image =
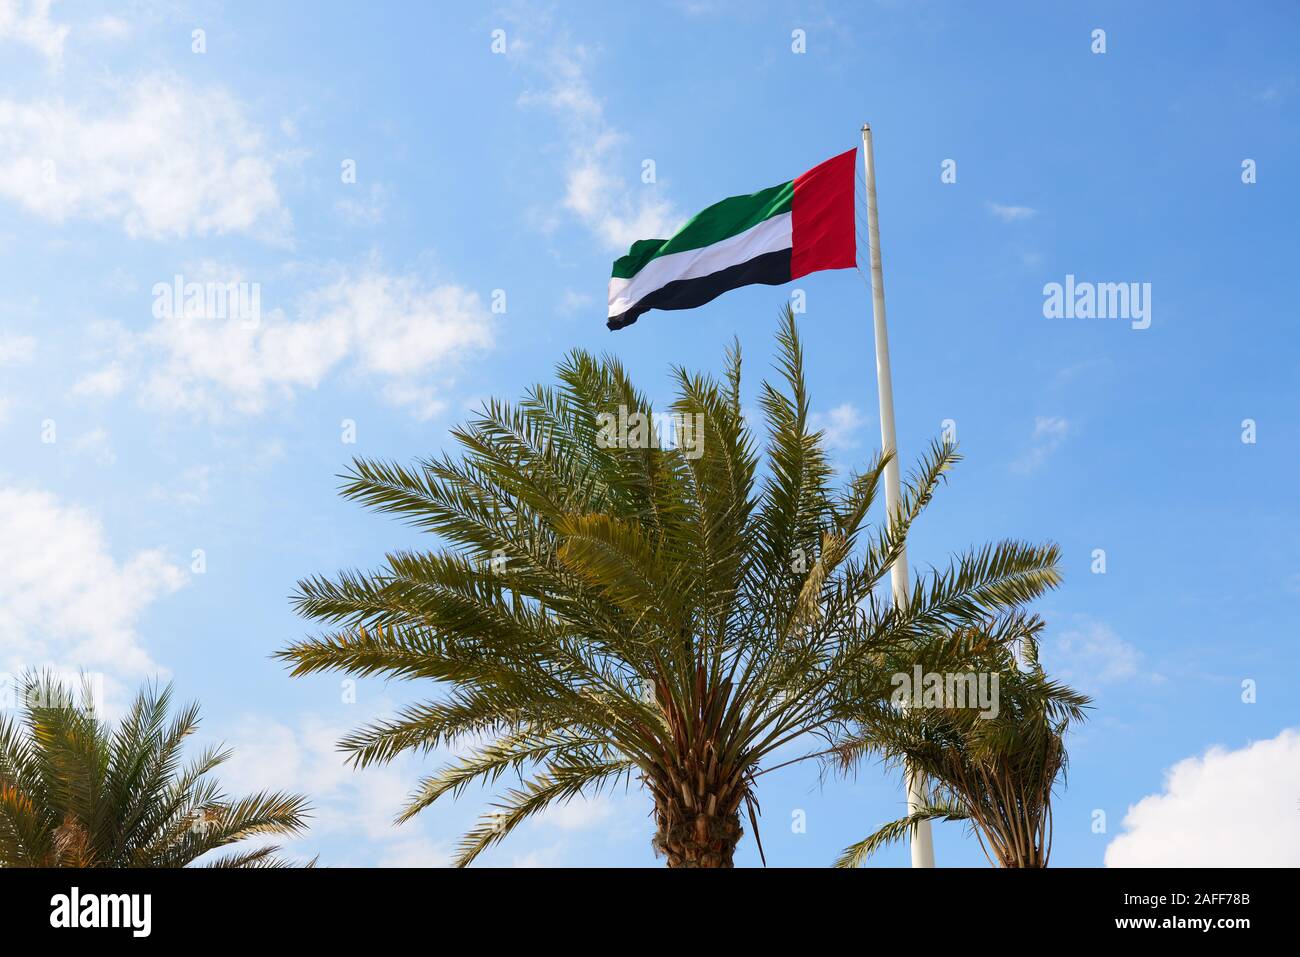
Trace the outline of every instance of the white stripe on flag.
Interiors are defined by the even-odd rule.
[[[704,247],[671,254],[652,259],[631,279],[611,278],[609,286],[609,317],[621,315],[643,298],[671,281],[703,277],[770,252],[775,252],[792,247],[792,213],[786,212],[769,218],[742,232]]]

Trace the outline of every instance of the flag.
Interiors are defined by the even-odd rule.
[[[609,288],[608,326],[612,331],[630,325],[650,309],[674,310],[698,307],[731,289],[750,284],[780,285],[815,271],[856,267],[854,199],[856,148],[828,160],[791,181],[747,195],[731,197],[709,207],[687,222],[672,238],[640,240],[632,244],[628,254],[614,261]]]

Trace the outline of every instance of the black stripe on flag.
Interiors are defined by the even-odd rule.
[[[610,330],[621,329],[636,322],[641,315],[650,309],[671,310],[690,309],[709,302],[726,291],[750,284],[780,285],[790,281],[792,249],[787,248],[761,255],[702,277],[674,280],[648,294],[623,313],[608,319],[607,325]]]

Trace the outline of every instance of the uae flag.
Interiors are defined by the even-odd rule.
[[[856,148],[826,161],[791,181],[752,194],[728,198],[709,207],[690,220],[672,238],[635,241],[627,254],[614,262],[609,288],[608,326],[612,331],[629,325],[650,309],[672,310],[687,309],[707,303],[728,290],[750,284],[779,285],[820,270],[856,267],[854,199]]]

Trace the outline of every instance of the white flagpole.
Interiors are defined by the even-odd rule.
[[[901,500],[900,465],[897,456],[897,447],[880,247],[872,135],[869,124],[863,124],[862,131],[872,294],[872,305],[882,442],[884,450],[894,452],[894,457],[885,469],[885,496],[888,515],[891,522]],[[911,861],[914,868],[933,868],[935,864],[930,823],[926,821],[918,826],[911,841]],[[906,608],[909,594],[909,574],[905,547],[891,568],[892,598],[896,606]],[[909,815],[924,803],[925,784],[923,778],[908,770],[906,774]]]

